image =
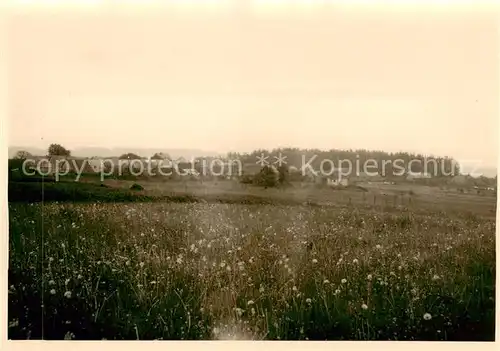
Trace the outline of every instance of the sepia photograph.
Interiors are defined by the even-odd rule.
[[[317,0],[192,0],[138,1],[12,1],[5,21],[7,90],[5,130],[6,201],[5,278],[6,335],[9,340],[124,340],[370,341],[495,341],[497,174],[500,88],[498,11],[482,2],[437,4],[429,1],[382,3]]]

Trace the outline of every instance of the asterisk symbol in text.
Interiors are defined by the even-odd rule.
[[[275,156],[273,157],[277,160],[273,163],[275,164],[279,164],[277,165],[281,167],[282,165],[288,163],[284,160],[286,160],[287,156],[283,156],[280,152],[279,155],[280,156]]]
[[[260,165],[262,167],[269,164],[270,163],[266,160],[270,157],[269,156],[265,156],[263,152],[260,156],[257,156],[257,161],[256,163]]]

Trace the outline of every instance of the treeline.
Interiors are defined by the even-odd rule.
[[[300,169],[305,166],[315,170],[330,171],[331,167],[338,168],[350,167],[352,172],[378,172],[381,176],[405,175],[410,172],[417,173],[428,173],[435,177],[460,175],[460,164],[451,157],[442,157],[404,152],[395,153],[362,149],[350,150],[333,149],[329,150],[290,148],[277,148],[272,150],[258,149],[248,153],[227,153],[228,160],[238,160],[243,164],[255,164],[260,160],[270,165],[280,165],[277,161],[282,160],[288,166],[293,166]],[[136,160],[151,158],[157,160],[169,160],[171,156],[161,153],[156,153],[150,156],[138,155],[130,153],[119,156],[119,159]],[[48,149],[48,155],[71,156],[71,151],[58,144],[51,144]],[[32,156],[24,151],[19,151],[14,159],[23,160]],[[201,157],[196,160],[214,158],[212,157]],[[183,163],[189,163],[193,160],[187,160]],[[260,158],[264,156],[264,161]]]
[[[405,175],[409,172],[421,173],[426,172],[431,174],[435,177],[456,175],[460,174],[460,167],[458,162],[450,157],[438,157],[427,155],[402,152],[393,153],[381,151],[372,151],[363,149],[353,150],[346,150],[332,149],[327,151],[316,149],[281,148],[271,150],[259,149],[249,153],[229,153],[227,158],[231,160],[238,159],[243,163],[255,163],[262,155],[268,156],[267,161],[271,164],[277,161],[280,156],[284,159],[287,165],[302,168],[306,163],[316,170],[322,167],[326,171],[332,164],[335,168],[348,167],[350,162],[353,171],[358,170],[363,173],[366,165],[366,172],[377,172],[382,175],[390,176],[401,171],[402,167],[405,171]]]

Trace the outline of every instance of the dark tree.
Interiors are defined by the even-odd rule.
[[[19,150],[14,157],[14,159],[21,160],[25,160],[32,157],[32,155],[28,152],[23,150]]]
[[[257,185],[263,186],[267,188],[268,187],[274,187],[278,185],[279,174],[269,166],[264,166],[261,170],[254,178],[254,183]]]
[[[168,154],[165,154],[161,152],[159,153],[155,153],[151,158],[151,159],[156,160],[165,160],[170,158]]]
[[[48,149],[48,155],[51,156],[70,156],[71,152],[59,144],[51,144]]]
[[[287,166],[285,165],[280,165],[282,166],[278,167],[279,176],[278,177],[278,181],[280,185],[284,185],[284,184],[288,183],[289,179],[289,170]]]

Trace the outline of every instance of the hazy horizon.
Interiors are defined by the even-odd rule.
[[[70,149],[81,147],[122,148],[197,149],[221,153],[288,147],[328,149],[365,149],[392,152],[403,151],[481,161],[485,166],[496,167],[498,142],[498,35],[496,14],[483,12],[405,12],[312,10],[307,14],[266,13],[242,6],[231,13],[205,13],[186,10],[176,16],[153,8],[135,14],[113,11],[62,12],[50,15],[42,12],[19,12],[11,17],[8,26],[9,99],[8,146],[44,147],[57,142]]]

